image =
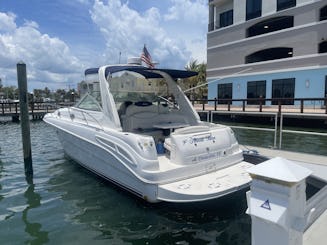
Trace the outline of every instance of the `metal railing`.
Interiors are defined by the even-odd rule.
[[[79,119],[85,122],[88,126],[99,129],[103,131],[105,131],[104,127],[102,125],[97,118],[90,113],[86,112],[86,111],[76,108],[68,107],[68,111],[71,121],[74,121],[75,119]],[[78,118],[74,115],[77,113],[78,113],[82,116],[79,118]]]
[[[322,98],[272,98],[268,99],[264,98],[238,99],[199,99],[191,100],[193,106],[201,106],[203,111],[209,110],[220,111],[244,111],[272,112],[276,112],[280,113],[285,112],[307,113],[313,111],[317,113],[327,114],[327,97]]]
[[[260,113],[260,115],[271,117],[274,117],[274,128],[260,127],[253,127],[243,126],[229,125],[229,127],[238,129],[242,129],[260,131],[273,132],[274,134],[273,147],[276,148],[277,146],[277,142],[278,122],[278,113],[266,113],[262,112],[264,113]],[[215,111],[211,111],[210,114],[210,121],[213,122],[213,114],[218,114],[241,115],[252,115],[250,116],[258,115],[258,113],[256,112],[227,112]]]
[[[207,121],[213,122],[214,117],[213,116],[214,114],[227,115],[234,115],[257,116],[267,116],[274,117],[274,124],[273,128],[263,127],[248,126],[244,126],[228,125],[232,128],[240,129],[261,131],[272,132],[274,133],[273,141],[273,147],[277,148],[278,131],[279,133],[279,143],[278,148],[282,149],[283,134],[287,133],[294,134],[312,135],[321,136],[327,136],[327,133],[310,131],[302,130],[288,130],[284,128],[283,120],[287,117],[300,118],[321,119],[327,121],[327,114],[323,113],[303,113],[302,109],[300,113],[293,113],[281,112],[281,109],[277,112],[265,112],[261,111],[257,112],[251,112],[243,110],[242,111],[224,110],[218,110],[214,108],[216,110],[205,110],[205,107],[203,106],[202,110],[198,110],[198,113],[207,113]],[[300,99],[303,101],[310,100],[308,99]],[[323,98],[324,101],[327,98]],[[279,124],[277,123],[279,118]]]
[[[282,142],[284,133],[299,134],[308,135],[323,136],[327,136],[327,133],[299,130],[288,130],[284,129],[283,120],[285,117],[302,118],[307,118],[322,119],[327,121],[327,114],[317,114],[295,113],[282,113],[279,115],[278,113],[260,112],[250,112],[216,111],[197,111],[200,113],[207,113],[207,121],[213,122],[213,114],[228,115],[236,115],[257,116],[261,116],[274,117],[274,123],[273,128],[264,127],[246,126],[229,125],[231,128],[248,130],[261,131],[272,132],[274,133],[273,142],[273,148],[277,148],[278,131],[279,133],[279,143],[278,148],[282,150]],[[278,126],[278,117],[280,118]]]
[[[283,133],[299,134],[310,135],[323,136],[327,136],[327,133],[317,132],[308,131],[292,130],[287,130],[283,129],[283,119],[286,117],[308,118],[323,119],[327,121],[327,115],[323,114],[322,115],[316,114],[295,113],[281,113],[280,118],[280,125],[279,148],[280,150],[282,147],[282,143]]]

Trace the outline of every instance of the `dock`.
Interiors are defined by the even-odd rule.
[[[322,98],[293,98],[291,99],[283,98],[265,99],[267,98],[249,99],[203,99],[191,100],[194,107],[199,110],[206,111],[223,111],[262,112],[276,112],[280,114],[283,112],[292,113],[310,113],[327,114],[327,96]]]
[[[312,171],[312,175],[323,181],[327,183],[327,156],[294,152],[287,151],[276,149],[263,148],[255,146],[247,146],[240,146],[244,150],[255,150],[261,155],[263,155],[269,158],[280,157],[290,160]],[[321,214],[314,221],[305,231],[303,235],[303,245],[315,245],[322,244],[322,241],[325,241],[327,237],[326,231],[327,223],[327,194],[326,190],[327,186],[324,187],[324,192],[320,194],[319,198],[320,202],[314,202],[316,209],[321,208]],[[308,206],[311,207],[309,203]]]
[[[284,121],[284,123],[293,126],[301,126],[305,127],[309,125],[315,128],[327,128],[327,97],[323,98],[295,98],[290,101],[284,98],[270,99],[259,99],[255,100],[251,99],[231,99],[191,100],[192,103],[197,112],[204,118],[206,116],[208,121],[231,121],[247,123],[254,123],[259,121],[266,124],[272,121]]]
[[[29,106],[29,115],[31,119],[36,120],[42,120],[44,116],[46,113],[55,111],[55,110],[63,105],[53,102],[30,102],[28,108]],[[19,120],[20,114],[19,101],[17,100],[18,101],[8,102],[0,102],[0,117],[7,119],[11,117],[11,121],[16,122],[20,121]]]

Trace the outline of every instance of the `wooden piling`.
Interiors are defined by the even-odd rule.
[[[32,157],[31,146],[30,133],[29,114],[28,107],[27,84],[26,64],[20,61],[17,65],[17,75],[19,94],[20,113],[22,137],[23,149],[24,163],[24,167],[26,176],[33,176]]]

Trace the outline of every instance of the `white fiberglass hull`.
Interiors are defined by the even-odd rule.
[[[215,163],[206,164],[196,170],[193,166],[157,171],[153,170],[145,171],[139,171],[137,165],[131,165],[127,158],[115,151],[112,151],[110,146],[102,143],[113,139],[111,134],[117,134],[118,132],[98,130],[98,128],[92,127],[78,123],[73,123],[48,114],[43,120],[57,128],[59,138],[67,155],[81,165],[98,175],[114,183],[147,201],[153,203],[162,201],[179,203],[186,202],[196,202],[214,199],[236,192],[249,186],[251,179],[245,170],[253,165],[243,161],[235,162],[237,158],[234,159],[235,164],[229,164],[222,168],[218,168]],[[138,158],[134,155],[132,158],[142,162],[142,158]],[[118,148],[123,148],[123,144],[115,147]],[[159,158],[165,158],[165,156],[159,156]]]
[[[61,127],[57,127],[58,137],[61,142],[66,155],[84,167],[96,174],[108,180],[142,198],[146,198],[146,192],[144,192],[145,187],[145,183],[141,181],[127,168],[121,163],[121,158],[107,151],[104,147],[94,140],[94,138],[89,136],[96,134],[92,131],[95,129],[90,129],[91,132],[87,132],[83,135],[77,135],[70,131]],[[147,188],[156,188],[156,185],[148,185]],[[156,200],[151,200],[152,202],[156,202]],[[84,131],[89,130],[85,128]]]
[[[185,202],[204,201],[219,198],[239,191],[248,187],[251,180],[250,176],[247,174],[246,170],[254,165],[243,161],[239,163],[226,168],[222,169],[199,176],[167,184],[159,185],[158,190],[158,199],[162,201],[182,203]]]

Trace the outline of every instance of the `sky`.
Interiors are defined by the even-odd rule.
[[[154,61],[158,62],[157,67],[163,68],[182,69],[192,60],[196,60],[200,63],[206,61],[206,39],[208,20],[208,0],[50,0],[0,0],[0,78],[4,86],[17,86],[17,73],[16,66],[18,62],[25,62],[27,69],[28,90],[47,87],[51,90],[75,88],[77,83],[84,79],[84,69],[109,64],[126,63],[128,57],[139,57],[145,44]]]

